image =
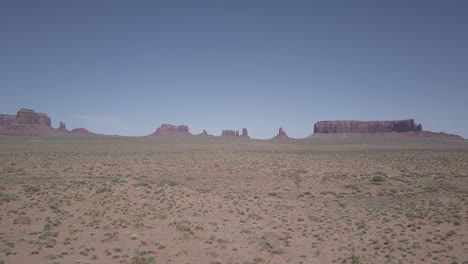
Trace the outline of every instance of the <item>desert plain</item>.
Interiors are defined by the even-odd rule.
[[[411,139],[322,138],[281,141],[226,139],[78,138],[42,138],[2,137],[0,141],[0,263],[77,263],[214,263],[218,264],[293,263],[468,263],[468,141],[451,142]]]

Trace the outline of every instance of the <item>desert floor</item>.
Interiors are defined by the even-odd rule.
[[[468,263],[468,142],[440,143],[425,141],[394,141],[346,139],[314,139],[277,142],[257,140],[229,140],[211,139],[199,140],[121,139],[48,139],[0,138],[0,263],[240,263]]]

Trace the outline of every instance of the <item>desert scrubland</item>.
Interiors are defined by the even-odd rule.
[[[46,138],[6,138],[0,138],[0,263],[237,263],[242,264],[265,263],[468,263],[468,142],[444,142],[410,139],[381,140],[377,139],[309,139],[280,141],[221,139],[188,139],[184,140],[115,138],[100,139]]]

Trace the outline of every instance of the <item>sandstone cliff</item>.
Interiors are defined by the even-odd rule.
[[[236,137],[236,132],[233,130],[222,130],[221,138],[222,137]]]
[[[150,135],[151,136],[166,137],[182,137],[193,136],[189,131],[189,130],[188,126],[184,125],[174,126],[176,125],[168,124],[164,124],[157,128],[155,132]]]
[[[0,127],[5,127],[16,124],[27,125],[41,125],[51,127],[51,120],[46,114],[42,113],[38,113],[33,110],[27,109],[20,109],[16,115],[12,115],[0,114]]]
[[[38,113],[33,110],[23,108],[18,111],[16,115],[0,115],[0,135],[9,136],[72,136],[77,135],[81,136],[85,135],[104,136],[102,135],[93,133],[83,128],[78,128],[71,131],[67,130],[65,123],[61,122],[58,129],[53,128],[51,125],[51,120],[45,113]]]
[[[397,132],[422,131],[422,124],[417,125],[412,118],[407,120],[385,121],[323,121],[317,122],[314,126],[314,134],[342,133],[370,133],[393,132]]]
[[[0,127],[5,127],[10,125],[16,122],[16,116],[14,115],[0,114]]]
[[[238,129],[237,131],[231,130],[222,130],[222,135],[221,133],[220,137],[237,138],[241,138],[250,139],[249,135],[248,137],[248,132],[246,128],[243,128],[242,133],[243,134],[240,134]]]
[[[46,114],[42,113],[38,113],[33,110],[27,109],[20,109],[16,115],[0,115],[0,135],[15,136],[42,136],[61,135],[61,132],[51,127],[51,120]]]
[[[384,121],[323,121],[317,122],[314,126],[314,134],[309,137],[339,137],[343,138],[352,137],[362,137],[397,138],[415,138],[437,140],[465,140],[460,136],[442,132],[438,133],[429,131],[424,131],[421,124],[416,124],[413,119],[406,120]]]
[[[33,110],[29,109],[21,109],[17,112],[16,119],[16,123],[20,124],[31,125],[40,125],[51,126],[51,120],[46,114],[42,113],[38,113]]]

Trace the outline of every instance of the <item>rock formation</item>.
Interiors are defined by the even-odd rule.
[[[460,136],[443,132],[439,133],[428,131],[424,131],[421,124],[416,124],[412,118],[407,120],[383,121],[323,121],[317,122],[314,126],[314,134],[309,137],[340,137],[344,138],[349,137],[369,137],[392,138],[421,138],[437,140],[465,140]]]
[[[236,137],[236,132],[233,130],[222,130],[221,138],[222,137]]]
[[[20,124],[31,125],[40,125],[51,126],[51,120],[46,114],[42,113],[37,113],[33,110],[29,109],[21,109],[17,112],[16,119],[16,123]]]
[[[280,130],[279,131],[278,133],[274,138],[273,136],[272,140],[278,140],[291,139],[284,131],[282,127],[278,129]]]
[[[51,127],[51,120],[46,114],[42,113],[38,113],[33,110],[27,109],[20,109],[16,115],[6,115],[4,114],[0,115],[0,127],[5,127],[16,124],[27,125],[41,125]]]
[[[67,130],[65,123],[61,121],[60,122],[58,130],[61,131],[68,132],[68,128]]]
[[[204,129],[202,133],[195,135],[198,137],[215,137],[212,135],[208,134],[206,130]]]
[[[150,136],[169,137],[180,137],[193,136],[189,131],[189,127],[185,125],[181,125],[177,126],[170,124],[164,124],[157,128],[155,132],[150,135]]]
[[[220,137],[224,137],[241,138],[251,138],[248,136],[248,132],[246,128],[243,128],[242,133],[241,135],[239,132],[239,130],[233,131],[235,130],[223,130],[221,135],[220,136]]]
[[[51,127],[51,120],[46,114],[42,113],[38,113],[33,110],[27,109],[20,109],[16,115],[0,115],[0,135],[17,136],[44,136],[57,135],[61,133],[57,130]]]
[[[422,131],[422,124],[417,125],[412,118],[407,120],[385,121],[323,121],[317,122],[314,126],[314,134],[342,133],[370,133],[393,132],[397,132]]]
[[[45,113],[38,113],[33,110],[23,108],[18,111],[16,115],[0,115],[0,135],[13,136],[59,136],[82,135],[93,135],[104,136],[102,135],[93,133],[83,128],[78,128],[71,131],[67,130],[65,123],[61,122],[58,129],[53,128],[51,125],[51,120]]]
[[[99,135],[97,134],[96,134],[87,130],[88,129],[82,128],[76,128],[70,131],[71,134],[88,135]]]
[[[16,117],[15,115],[11,115],[1,114],[0,117],[0,127],[5,127],[10,125],[16,122]]]
[[[242,136],[244,137],[248,137],[248,132],[246,128],[243,128],[242,132]]]

